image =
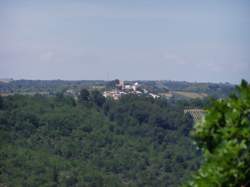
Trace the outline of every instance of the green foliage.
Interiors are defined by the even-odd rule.
[[[91,93],[90,100],[98,106],[100,107],[104,105],[103,104],[105,103],[105,97],[97,90],[93,90]]]
[[[84,102],[88,102],[90,98],[90,94],[88,90],[86,89],[82,89],[80,92],[79,101],[83,103]]]
[[[1,95],[0,96],[0,109],[4,108],[3,107],[3,99]]]
[[[80,92],[80,94],[79,99],[80,103],[89,105],[93,104],[99,107],[102,107],[105,102],[105,98],[101,93],[101,92],[97,90],[93,90],[90,92],[86,89],[82,89]]]
[[[192,144],[188,134],[193,123],[189,116],[183,116],[183,108],[162,100],[155,100],[145,97],[127,96],[118,101],[104,100],[98,92],[90,92],[87,106],[81,102],[75,103],[72,98],[61,95],[50,97],[38,95],[30,96],[15,95],[4,98],[4,109],[0,111],[0,180],[2,184],[9,186],[151,186],[177,186],[189,176],[191,172],[197,169],[199,165],[199,155]]]
[[[204,121],[196,124],[194,131],[194,137],[198,145],[202,150],[204,154],[204,162],[197,173],[189,184],[189,186],[214,187],[224,187],[246,186],[250,184],[250,168],[249,170],[250,162],[250,86],[246,81],[242,81],[241,85],[237,89],[237,93],[232,95],[227,99],[215,101],[211,108],[208,110]]]

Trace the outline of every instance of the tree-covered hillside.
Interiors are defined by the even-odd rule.
[[[183,104],[170,103],[165,100],[155,100],[145,97],[127,96],[118,101],[104,100],[96,91],[86,95],[77,102],[71,98],[59,94],[55,97],[50,97],[38,95],[32,96],[25,96],[17,95],[1,98],[0,113],[0,185],[13,186],[113,186],[177,186],[189,177],[192,172],[198,168],[200,155],[192,144],[188,135],[193,122],[190,116],[183,116]]]

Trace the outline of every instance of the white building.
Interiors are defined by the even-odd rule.
[[[155,99],[159,98],[161,96],[151,93],[148,94],[153,97]]]

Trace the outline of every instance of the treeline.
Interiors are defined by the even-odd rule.
[[[101,80],[81,80],[77,81],[63,80],[14,80],[8,83],[1,83],[0,81],[0,92],[14,93],[33,92],[37,93],[40,92],[47,92],[51,94],[54,94],[58,92],[64,91],[68,89],[72,89],[77,90],[84,88],[102,85],[102,86],[106,84],[106,82]]]
[[[83,89],[78,101],[60,94],[54,97],[50,97],[38,95],[32,96],[25,96],[17,95],[0,98],[0,185],[15,186],[129,186],[178,186],[185,180],[199,167],[200,159],[200,154],[195,148],[189,136],[189,132],[193,124],[192,118],[188,115],[184,116],[183,111],[187,101],[177,103],[165,100],[155,100],[147,97],[127,96],[117,101],[106,99],[97,91],[89,92]],[[205,104],[200,101],[200,105]]]

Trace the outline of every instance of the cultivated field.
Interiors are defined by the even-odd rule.
[[[197,98],[201,99],[208,96],[206,93],[197,93],[193,92],[179,91],[173,91],[173,94],[178,95],[183,97],[187,97],[193,99],[197,99]]]

